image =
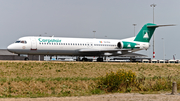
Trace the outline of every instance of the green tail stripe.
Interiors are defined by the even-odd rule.
[[[148,23],[146,24],[145,24],[135,38],[134,41],[145,42],[149,42],[156,28],[157,27],[147,27],[149,26],[153,26],[157,25],[152,23]]]

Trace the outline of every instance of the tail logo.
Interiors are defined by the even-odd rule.
[[[149,38],[148,34],[149,32],[148,31],[144,31],[144,35],[143,38],[148,39]]]

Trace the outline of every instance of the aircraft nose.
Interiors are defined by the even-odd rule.
[[[7,49],[8,51],[13,52],[14,46],[12,44],[8,46]]]

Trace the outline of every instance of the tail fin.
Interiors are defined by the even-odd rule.
[[[135,38],[134,41],[145,42],[149,42],[154,32],[157,27],[170,26],[175,26],[173,25],[157,25],[152,23],[148,23],[146,24],[145,24]]]

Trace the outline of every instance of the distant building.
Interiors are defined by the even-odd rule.
[[[6,49],[0,49],[0,60],[39,60],[39,55],[30,55],[18,56],[18,54],[14,54],[10,52]],[[40,60],[43,61],[44,61],[44,55],[40,55]]]

